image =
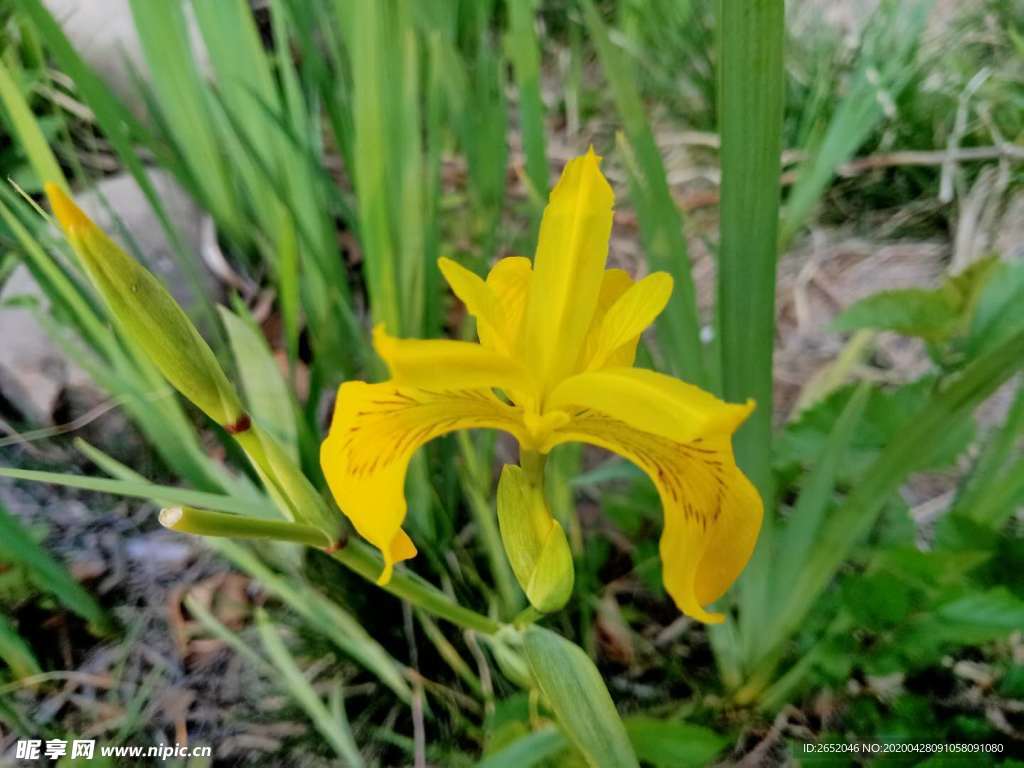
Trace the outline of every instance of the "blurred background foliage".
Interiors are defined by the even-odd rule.
[[[1024,732],[1024,549],[1021,542],[1024,325],[1024,196],[1024,5],[1020,1],[789,3],[786,10],[778,278],[744,268],[745,238],[774,256],[774,229],[746,229],[743,209],[719,211],[719,182],[745,178],[718,137],[744,117],[724,111],[720,70],[725,17],[711,0],[220,1],[84,3],[0,0],[0,174],[0,331],[10,352],[0,366],[0,594],[0,751],[19,738],[94,734],[105,743],[215,743],[219,761],[517,766],[583,764],[540,698],[522,689],[520,652],[490,637],[451,628],[367,587],[328,558],[286,547],[186,541],[157,530],[152,506],[117,500],[127,497],[245,512],[270,506],[234,444],[186,409],[141,355],[117,335],[66,247],[34,205],[44,179],[65,183],[184,303],[242,389],[255,419],[278,438],[322,491],[317,449],[340,380],[383,374],[367,342],[373,322],[408,337],[469,336],[471,322],[444,289],[434,262],[444,254],[481,273],[500,255],[530,254],[547,191],[565,160],[595,144],[618,197],[611,261],[636,273],[666,268],[679,288],[639,359],[722,392],[750,390],[732,362],[752,352],[776,365],[760,408],[771,450],[752,451],[772,513],[757,558],[727,604],[731,621],[710,631],[680,616],[662,591],[657,554],[660,508],[652,485],[629,464],[574,447],[556,452],[551,497],[576,552],[576,596],[548,625],[578,642],[599,665],[644,765],[814,763],[803,742],[998,743],[1002,754],[971,756],[972,764],[999,764],[1020,751]],[[422,553],[411,566],[465,605],[506,620],[523,604],[498,541],[493,509],[494,472],[511,448],[490,433],[436,440],[409,473],[410,530]],[[778,323],[736,329],[714,309],[716,264],[719,300],[773,299]],[[36,374],[15,352],[26,321],[45,334],[54,359]],[[886,761],[943,765],[945,758],[904,754]],[[716,261],[719,243],[732,241],[741,258]]]

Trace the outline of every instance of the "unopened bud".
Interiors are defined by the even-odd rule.
[[[212,351],[184,312],[156,277],[126,253],[93,222],[57,184],[47,183],[45,189],[53,211],[94,286],[104,299],[123,332],[143,351],[175,389],[229,431],[240,431],[248,421],[235,390],[227,380]]]
[[[574,578],[572,554],[562,526],[550,514],[544,496],[543,489],[518,466],[505,465],[498,485],[497,506],[500,532],[513,572],[533,607],[542,612],[554,611],[565,605],[571,595]]]

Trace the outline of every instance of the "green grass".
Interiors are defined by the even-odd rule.
[[[551,507],[570,535],[577,589],[567,608],[531,628],[493,518],[495,467],[508,459],[505,443],[480,434],[435,442],[411,466],[409,527],[421,554],[381,592],[373,586],[381,561],[357,536],[328,556],[291,545],[207,540],[216,557],[259,584],[270,609],[237,633],[196,603],[189,609],[204,629],[287,694],[328,748],[346,764],[414,764],[422,725],[427,760],[444,765],[697,765],[736,756],[790,704],[803,709],[826,689],[839,701],[836,724],[814,733],[822,739],[885,740],[887,723],[911,732],[925,721],[946,741],[1004,738],[969,711],[938,707],[916,688],[918,675],[946,675],[944,658],[984,660],[1002,697],[1012,698],[1014,667],[1007,638],[1022,610],[1019,534],[1012,517],[1024,498],[1019,439],[1024,425],[1020,265],[971,270],[935,291],[879,296],[856,305],[832,329],[857,335],[812,385],[787,424],[773,412],[777,264],[814,229],[839,224],[868,237],[880,214],[938,196],[941,168],[887,168],[836,181],[846,162],[867,153],[1020,142],[1022,33],[1013,0],[986,0],[978,14],[998,21],[982,36],[975,11],[962,11],[938,42],[927,38],[929,2],[885,3],[848,39],[821,24],[795,28],[804,6],[772,0],[536,3],[270,0],[255,17],[244,0],[176,5],[131,3],[151,79],[138,82],[149,116],[139,120],[91,70],[38,0],[0,11],[11,36],[0,48],[0,164],[14,158],[31,194],[47,178],[80,190],[95,181],[85,159],[97,145],[138,181],[190,276],[203,265],[184,249],[143,164],[165,168],[213,216],[224,256],[263,296],[232,294],[197,317],[267,442],[241,440],[255,464],[225,435],[196,419],[141,353],[112,330],[110,312],[28,199],[12,188],[0,190],[0,281],[16,257],[27,265],[51,304],[39,322],[127,414],[168,474],[155,483],[86,442],[74,444],[104,476],[82,476],[64,467],[0,468],[0,476],[270,519],[315,508],[305,526],[336,512],[320,497],[319,440],[339,381],[385,376],[368,343],[371,325],[408,337],[469,336],[473,329],[440,281],[435,259],[448,255],[482,275],[497,256],[529,252],[558,159],[592,144],[621,179],[616,226],[631,270],[671,272],[676,291],[639,359],[738,401],[755,398],[759,408],[735,440],[738,460],[765,497],[766,518],[757,556],[723,604],[730,620],[707,631],[683,624],[663,593],[656,550],[661,508],[647,480],[617,460],[595,466],[589,452],[560,451],[550,463]],[[0,557],[36,574],[40,591],[94,624],[109,613],[3,512]],[[871,352],[884,331],[923,339],[929,371],[916,381],[885,385]],[[951,506],[921,535],[903,498],[922,471],[949,477]],[[683,214],[677,179],[680,163],[710,168],[718,207]],[[0,656],[17,675],[35,674],[43,658],[8,620],[0,625]],[[701,315],[691,257],[707,250],[715,258],[714,311]],[[976,429],[974,412],[1006,382],[1015,382],[1007,415],[993,430]],[[849,679],[898,673],[905,682],[892,700],[849,692]],[[356,672],[310,680],[304,672],[309,648],[328,649]],[[945,239],[958,210],[937,209],[911,234]],[[362,713],[341,704],[350,680],[372,689],[375,704]],[[984,65],[992,70],[969,102],[960,135],[953,119],[964,89]],[[124,704],[128,740],[152,691],[145,686]],[[683,159],[665,143],[696,129],[705,145]],[[962,166],[954,176],[957,195],[972,184],[979,166]],[[1019,191],[1019,166],[1005,161],[1007,192]],[[0,698],[0,714],[23,720],[25,707]],[[80,99],[93,118],[60,108],[66,98]],[[522,167],[511,165],[510,146],[522,146]],[[208,53],[208,72],[194,53],[200,41]]]

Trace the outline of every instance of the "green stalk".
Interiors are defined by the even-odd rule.
[[[530,198],[539,208],[543,206],[548,188],[548,169],[545,145],[544,107],[540,89],[540,56],[536,30],[536,0],[520,0],[508,4],[510,30],[506,39],[506,50],[512,65],[518,92],[520,126],[526,161],[527,181],[531,190]]]
[[[460,479],[464,494],[476,525],[480,541],[484,548],[502,605],[503,615],[510,616],[522,606],[521,594],[502,544],[490,491],[490,467],[483,464],[477,454],[477,449],[467,432],[461,431],[456,435],[464,466]]]
[[[675,287],[670,302],[656,322],[659,347],[671,372],[695,384],[706,386],[709,378],[700,337],[700,319],[697,307],[695,289],[681,214],[670,189],[664,164],[633,76],[633,69],[621,48],[613,42],[608,29],[591,0],[582,0],[583,18],[608,82],[610,94],[616,105],[624,130],[616,139],[629,173],[630,197],[636,213],[648,266],[652,270],[665,270],[675,278]]]
[[[484,615],[458,604],[443,592],[420,577],[403,569],[396,569],[389,583],[381,588],[420,609],[462,627],[488,635],[496,634],[502,627],[501,623]],[[351,570],[367,580],[375,583],[383,567],[382,561],[368,545],[358,539],[350,538],[346,544],[330,555]]]
[[[240,539],[264,539],[286,541],[322,548],[330,547],[333,543],[326,533],[313,526],[282,520],[269,520],[187,507],[169,507],[160,511],[159,520],[164,527],[179,532],[197,535],[224,537]]]
[[[740,587],[740,639],[747,657],[763,620],[773,529],[773,494],[770,458],[773,392],[772,367],[776,262],[779,218],[781,138],[784,86],[783,53],[784,27],[784,0],[720,0],[718,96],[722,175],[718,292],[718,322],[723,395],[727,401],[741,402],[753,397],[759,407],[736,435],[737,461],[760,491],[765,503],[765,518],[759,545]]]

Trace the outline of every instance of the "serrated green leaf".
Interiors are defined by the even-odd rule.
[[[849,307],[834,320],[833,327],[836,331],[845,332],[866,328],[889,330],[905,335],[919,337],[932,341],[947,340],[957,327],[961,305],[956,295],[944,290],[906,289],[878,293],[861,300]]]
[[[907,427],[907,416],[925,405],[936,384],[935,378],[926,377],[912,383],[892,390],[872,389],[864,408],[860,423],[851,437],[848,449],[840,463],[836,481],[846,484],[854,483],[866,468],[889,443]],[[801,414],[798,420],[789,424],[774,443],[774,461],[777,471],[784,472],[794,465],[815,466],[823,454],[840,415],[847,406],[856,389],[853,385],[838,390]],[[962,419],[949,424],[938,438],[935,449],[917,469],[937,468],[948,465],[965,449],[974,433],[974,425],[970,420]]]
[[[919,337],[932,342],[944,342],[965,332],[991,278],[1002,270],[993,257],[975,263],[957,275],[948,278],[936,289],[906,289],[880,292],[859,301],[848,308],[833,321],[833,328],[844,332],[869,328],[892,331],[906,335]]]
[[[1020,311],[1024,303],[1024,262],[1000,262],[994,266],[988,279],[977,298],[964,348],[967,358],[974,358],[1024,329],[1024,312]]]
[[[488,755],[477,764],[477,768],[529,768],[557,755],[568,747],[565,738],[557,728],[548,726],[538,730],[530,732],[509,742],[499,749]]]
[[[730,743],[730,739],[704,726],[643,716],[636,716],[625,719],[626,730],[639,758],[657,768],[686,768],[710,765],[725,746]]]
[[[985,592],[979,592],[967,595],[943,606],[937,612],[940,619],[965,629],[969,628],[982,633],[993,632],[997,637],[1000,633],[1016,631],[1024,626],[1024,601],[1004,587],[1000,586]]]

